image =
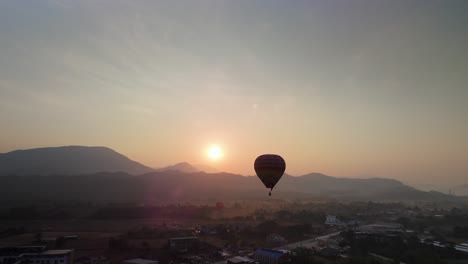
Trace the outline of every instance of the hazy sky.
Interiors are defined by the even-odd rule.
[[[36,147],[70,145],[107,146],[149,166],[163,166],[183,161],[208,164],[226,171],[253,175],[252,161],[261,153],[278,153],[286,159],[288,173],[296,175],[311,172],[319,172],[340,176],[375,176],[396,178],[409,183],[468,183],[468,1],[389,1],[188,1],[74,1],[70,0],[38,1],[0,1],[0,152]],[[209,144],[220,144],[225,158],[216,162],[208,161],[205,152]]]

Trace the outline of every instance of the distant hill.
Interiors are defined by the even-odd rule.
[[[413,184],[412,186],[419,190],[426,191],[433,191],[444,192],[444,193],[448,191],[449,189],[448,187],[444,186],[437,185],[433,184]]]
[[[109,148],[101,147],[66,146],[64,147],[54,147],[12,151],[7,153],[0,154],[0,176],[9,175],[66,175],[89,174],[100,172],[123,172],[134,175],[146,173],[153,171],[153,170],[137,162],[133,161]]]
[[[460,185],[455,187],[452,189],[452,193],[456,195],[468,196],[468,184],[463,184],[465,185]]]
[[[193,165],[189,163],[185,162],[182,162],[169,166],[157,169],[154,170],[159,171],[178,171],[188,173],[200,172],[213,173],[218,173],[219,171],[209,166],[200,164]]]
[[[115,202],[124,203],[150,204],[221,200],[306,199],[328,198],[341,200],[406,201],[452,202],[461,200],[462,198],[451,196],[436,192],[428,192],[420,191],[394,180],[374,178],[368,179],[359,179],[339,178],[318,174],[311,174],[299,177],[285,175],[273,192],[273,197],[268,197],[268,191],[257,178],[226,173],[216,173],[212,174],[200,172],[186,173],[176,170],[169,170],[144,174],[136,177],[125,173],[102,173],[64,177],[59,175],[45,176],[12,176],[0,177],[0,203],[9,205],[21,203],[26,204],[39,201],[85,201],[103,203]]]
[[[187,173],[200,172],[200,170],[194,166],[186,162],[182,162],[169,166],[157,169],[155,170],[160,172],[167,171],[178,171]]]
[[[378,178],[361,179],[357,178],[343,178],[333,177],[317,173],[313,173],[298,177],[285,177],[282,185],[280,188],[287,190],[293,190],[300,192],[313,193],[323,195],[331,195],[329,194],[344,196],[344,195],[363,196],[368,196],[369,194],[380,193],[385,191],[403,188],[412,188],[403,184],[397,180]]]
[[[170,201],[220,199],[267,199],[268,191],[257,177],[251,177],[227,173],[210,173],[202,172],[203,169],[185,162],[155,170],[133,161],[109,148],[99,147],[66,146],[62,147],[21,150],[0,154],[0,182],[0,201],[6,202],[56,200],[87,200],[93,202],[122,202],[155,203]],[[296,198],[317,197],[350,200],[429,201],[456,200],[460,198],[433,191],[425,192],[406,185],[396,180],[380,178],[339,178],[317,173],[295,177],[285,174],[273,192],[274,198]],[[212,170],[208,166],[205,170]]]
[[[192,165],[195,166],[200,172],[213,173],[220,173],[221,171],[215,168],[205,164],[194,164],[196,165]]]

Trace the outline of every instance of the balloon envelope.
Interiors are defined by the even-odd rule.
[[[284,159],[281,156],[273,154],[265,154],[256,158],[254,165],[255,170],[258,176],[265,186],[267,188],[273,189],[282,176],[285,170],[286,166]]]

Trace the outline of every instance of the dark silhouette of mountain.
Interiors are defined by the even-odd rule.
[[[468,196],[468,184],[462,184],[464,185],[459,185],[453,188],[452,189],[452,193],[456,195]]]
[[[41,176],[12,176],[0,177],[0,203],[13,204],[44,201],[75,201],[135,203],[153,204],[186,201],[197,201],[240,199],[270,199],[324,198],[350,200],[397,201],[429,201],[433,202],[458,201],[463,198],[451,196],[436,192],[428,192],[420,191],[394,180],[377,178],[363,179],[338,178],[319,174],[311,174],[299,177],[285,175],[274,190],[272,198],[268,197],[268,191],[257,177],[251,177],[225,173],[218,173],[212,174],[200,172],[186,173],[176,170],[168,170],[148,173],[136,177],[125,173],[102,173],[64,177],[59,175]]]
[[[166,171],[178,171],[187,173],[200,172],[200,170],[194,166],[186,162],[181,162],[176,164],[162,168],[157,169],[155,170],[161,172]]]
[[[204,164],[196,164],[194,165],[200,172],[213,173],[220,173],[221,171],[208,165]]]
[[[199,172],[214,173],[219,173],[219,171],[211,167],[206,165],[200,164],[193,165],[187,162],[182,162],[169,166],[157,169],[155,170],[158,171],[177,171],[189,173]]]
[[[381,178],[370,178],[366,179],[356,178],[343,178],[333,177],[317,173],[312,173],[299,177],[285,177],[282,180],[282,185],[278,186],[278,190],[283,190],[300,192],[305,193],[312,193],[316,195],[334,197],[376,197],[384,196],[384,194],[396,192],[401,194],[402,192],[406,193],[421,194],[419,191],[396,180]],[[387,194],[385,198],[391,198]]]
[[[109,148],[101,147],[67,146],[63,147],[54,147],[12,151],[8,153],[0,154],[0,176],[9,175],[53,175],[51,174],[64,175],[89,174],[100,172],[125,172],[133,175],[147,173],[154,170],[141,164],[131,160]]]
[[[450,189],[449,188],[445,186],[443,186],[432,184],[414,184],[412,186],[419,190],[426,191],[431,191],[446,192]]]
[[[0,196],[0,201],[34,201],[63,199],[74,200],[87,200],[97,202],[132,202],[157,203],[167,201],[179,201],[184,200],[230,198],[236,199],[265,198],[268,192],[258,178],[227,173],[205,173],[195,166],[185,162],[156,170],[151,169],[124,156],[108,148],[98,147],[69,146],[67,147],[45,148],[14,151],[0,155],[0,177]],[[366,179],[333,177],[318,173],[313,173],[297,177],[285,174],[275,188],[273,195],[279,198],[322,197],[337,199],[356,199],[401,201],[408,200],[424,200],[429,201],[458,199],[459,198],[433,191],[425,192],[406,185],[396,180],[380,178],[370,178]]]

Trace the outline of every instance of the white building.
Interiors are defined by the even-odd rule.
[[[226,260],[226,263],[229,264],[247,264],[254,263],[254,261],[252,259],[244,257],[238,256],[231,258]]]
[[[47,250],[43,252],[39,253],[27,253],[20,255],[20,258],[24,260],[29,260],[29,264],[73,264],[73,250],[71,249],[67,249],[65,250]]]
[[[283,244],[287,243],[287,240],[283,237],[277,234],[269,234],[271,235],[267,236],[266,240],[268,243],[279,244]]]
[[[45,246],[27,246],[23,247],[16,247],[0,248],[0,264],[11,264],[19,262],[30,264],[73,264],[73,255],[74,251],[72,249],[60,250],[47,250]]]
[[[335,215],[327,215],[326,217],[325,224],[327,225],[336,226],[340,226],[344,225],[344,223],[338,219]]]
[[[468,253],[468,243],[462,243],[455,246],[455,248],[456,250],[461,251],[465,253]]]

